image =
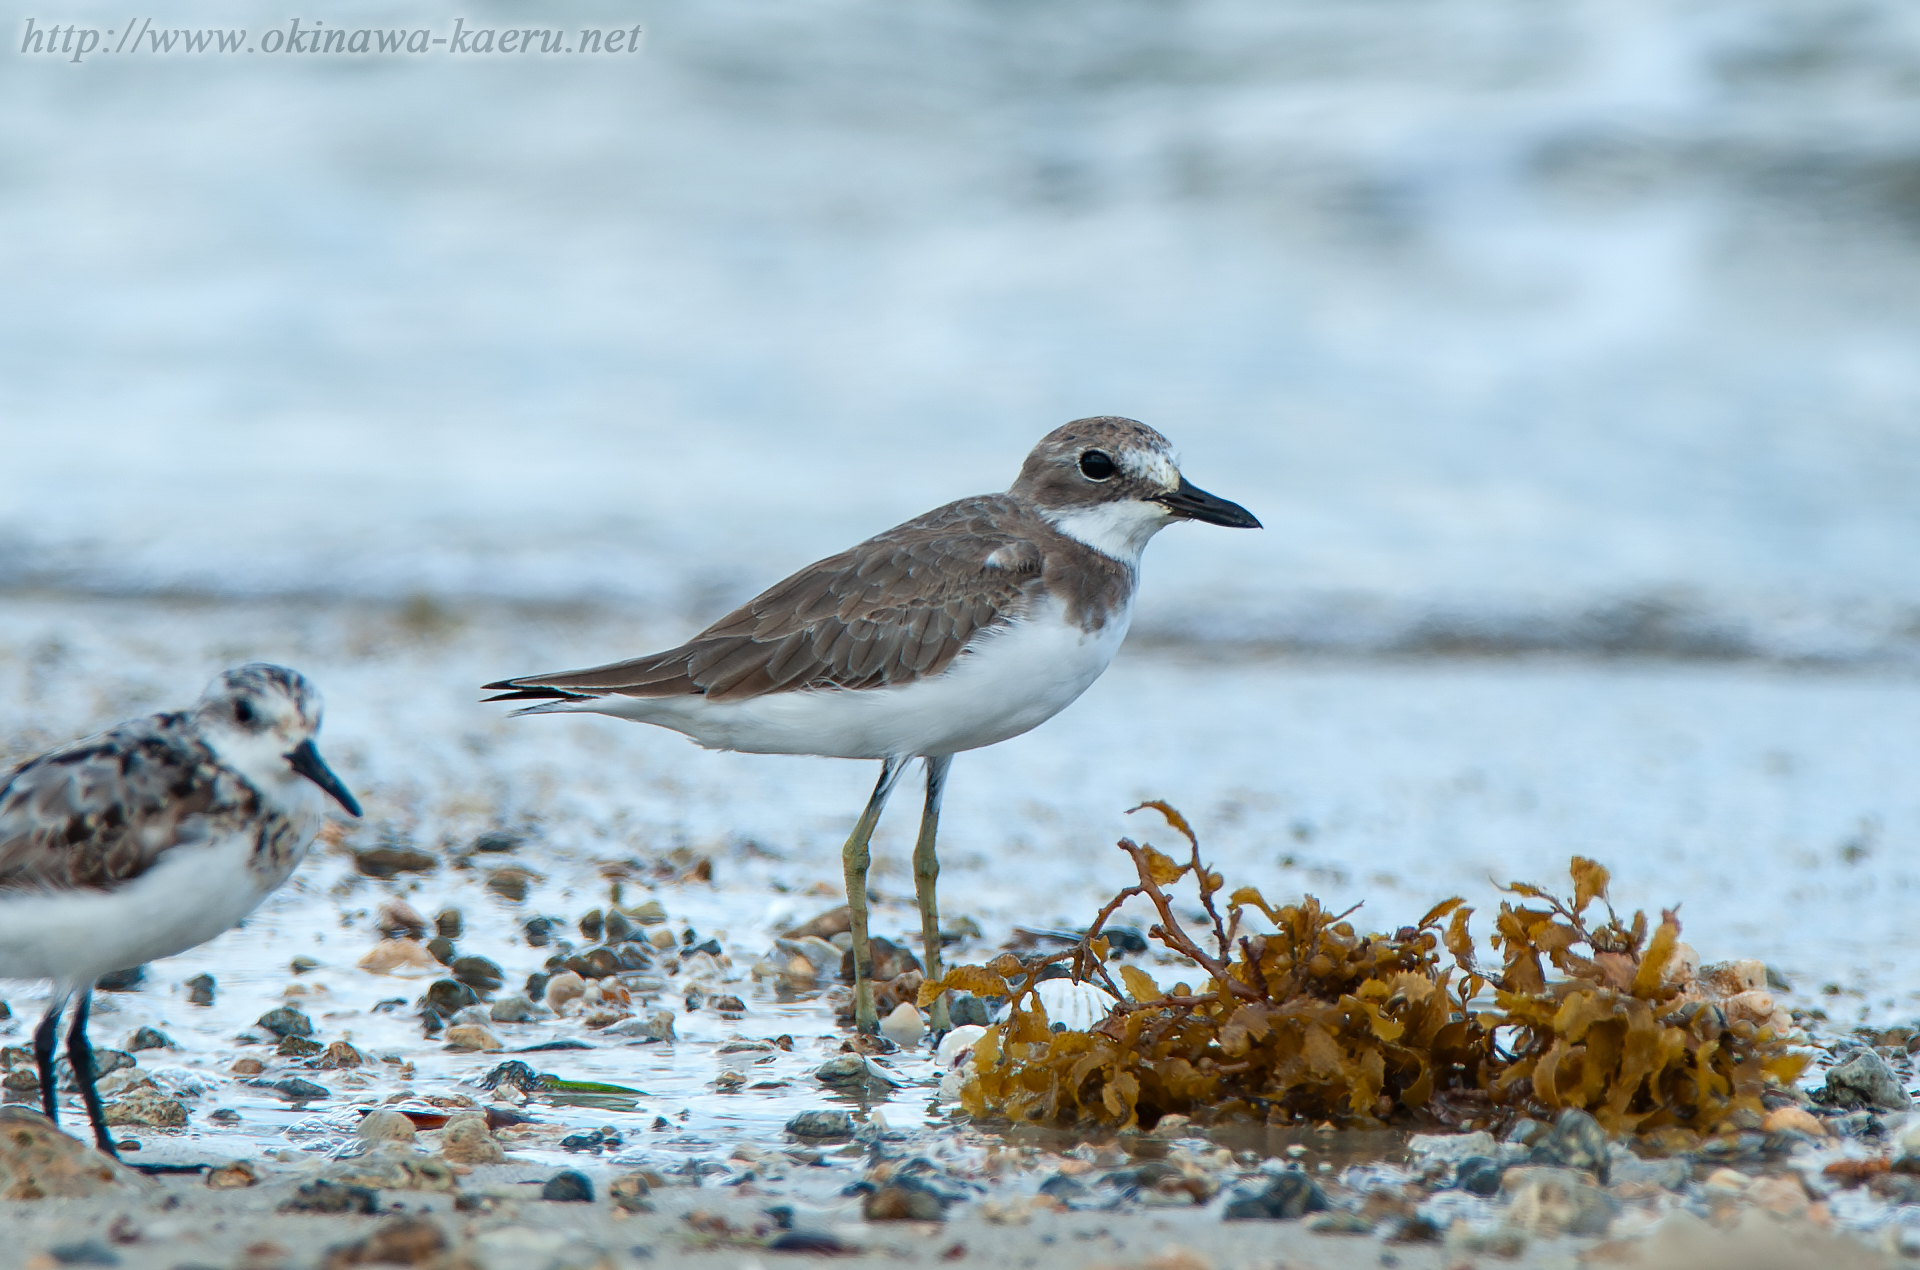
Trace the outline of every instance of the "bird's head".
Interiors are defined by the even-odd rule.
[[[222,761],[244,774],[261,792],[272,794],[304,779],[321,788],[352,816],[360,816],[361,808],[351,793],[320,757],[314,739],[321,725],[322,706],[318,692],[296,670],[257,661],[228,670],[213,680],[193,710],[194,722],[201,737]]]

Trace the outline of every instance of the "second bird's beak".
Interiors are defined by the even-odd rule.
[[[1155,500],[1163,504],[1177,517],[1226,527],[1245,528],[1262,528],[1260,522],[1242,506],[1199,489],[1182,476],[1176,489],[1157,496]]]
[[[357,818],[362,815],[362,810],[354,797],[323,761],[313,741],[309,739],[297,746],[286,758],[295,772],[311,781],[332,797],[351,815]]]

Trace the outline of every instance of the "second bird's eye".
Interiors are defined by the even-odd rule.
[[[1108,479],[1114,474],[1116,467],[1111,457],[1104,452],[1097,450],[1090,450],[1083,453],[1079,460],[1079,469],[1089,480],[1102,481]]]
[[[235,703],[234,710],[234,715],[237,722],[244,725],[251,723],[254,719],[254,712],[249,702],[242,700]]]

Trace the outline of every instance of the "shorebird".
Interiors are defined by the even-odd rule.
[[[864,1033],[878,1030],[872,994],[866,884],[870,836],[907,762],[924,759],[927,789],[913,864],[928,979],[940,976],[935,840],[943,790],[953,755],[1023,734],[1068,706],[1107,668],[1129,627],[1143,548],[1156,533],[1177,519],[1256,529],[1260,523],[1242,507],[1196,488],[1181,475],[1165,437],[1134,419],[1098,417],[1069,422],[1037,443],[1008,492],[956,500],[799,571],[676,648],[596,668],[502,680],[484,687],[505,692],[488,701],[538,701],[515,714],[599,713],[674,729],[709,749],[881,760],[880,780],[842,850],[855,970],[855,1026]],[[948,1026],[944,995],[931,1011],[934,1031]]]
[[[100,975],[185,951],[233,927],[292,874],[321,826],[325,793],[356,818],[358,803],[320,757],[313,739],[322,721],[320,697],[299,673],[276,665],[252,662],[219,675],[192,709],[130,721],[25,762],[0,782],[0,978],[44,978],[54,982],[54,998],[34,1033],[34,1050],[45,1114],[57,1123],[54,1052],[61,1013],[77,995],[66,1048],[100,1150],[118,1155],[105,1123],[86,1032],[92,986]]]

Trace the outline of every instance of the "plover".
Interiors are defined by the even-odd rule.
[[[663,726],[712,749],[882,760],[880,778],[843,851],[854,959],[856,1028],[874,1032],[866,884],[870,836],[906,763],[916,756],[925,760],[926,798],[913,861],[928,978],[940,975],[935,843],[942,793],[953,754],[1020,736],[1069,705],[1107,668],[1129,627],[1142,551],[1154,534],[1177,519],[1258,529],[1246,509],[1196,488],[1181,475],[1164,436],[1134,419],[1099,417],[1074,421],[1050,433],[1031,451],[1010,491],[952,502],[797,572],[677,648],[596,668],[502,680],[485,687],[507,691],[489,701],[539,701],[516,714],[592,712]],[[937,1031],[947,1025],[943,999],[930,1020]]]
[[[301,675],[281,666],[252,662],[219,675],[192,709],[134,720],[42,755],[14,769],[0,786],[0,978],[51,979],[54,996],[33,1037],[44,1110],[57,1123],[54,1052],[60,1015],[78,997],[68,1034],[68,1057],[100,1148],[114,1155],[95,1082],[86,1028],[93,982],[101,975],[190,949],[233,927],[291,875],[321,826],[325,792],[353,817],[361,814],[354,797],[321,759],[313,739],[322,721],[320,697]]]

